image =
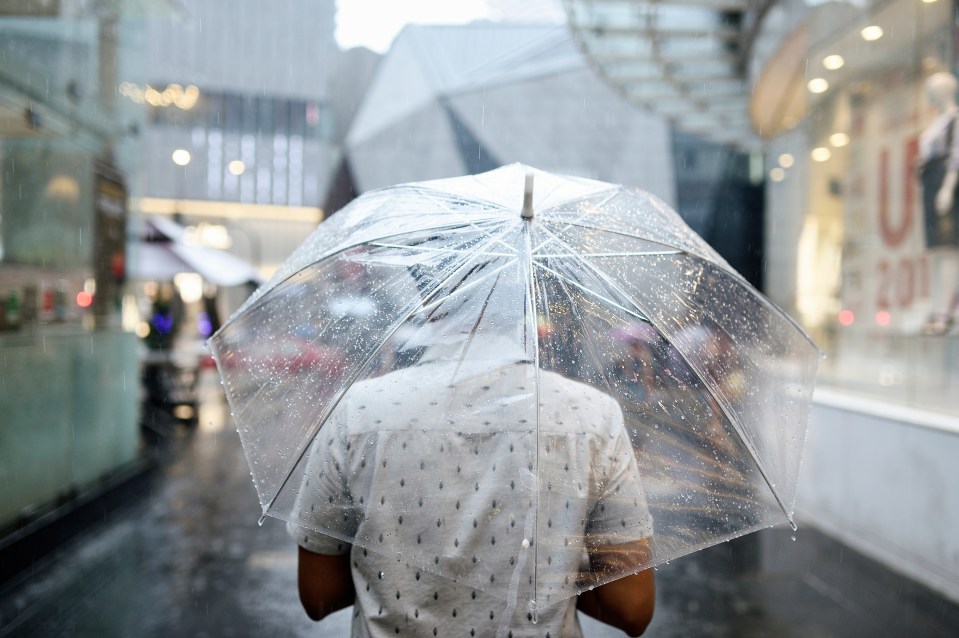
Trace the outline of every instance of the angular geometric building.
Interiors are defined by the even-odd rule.
[[[356,193],[396,183],[474,173],[518,161],[546,170],[643,187],[673,205],[676,201],[669,125],[661,118],[636,109],[597,78],[581,56],[565,26],[476,23],[460,26],[409,26],[397,37],[389,53],[382,59],[346,138],[341,179],[346,171]],[[331,212],[347,202],[339,201],[326,205]]]

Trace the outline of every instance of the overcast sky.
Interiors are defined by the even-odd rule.
[[[402,0],[338,0],[336,39],[339,46],[344,49],[360,46],[364,46],[380,53],[385,52],[398,32],[407,24],[463,24],[480,19],[499,21],[547,22],[552,23],[563,22],[564,15],[558,0]]]

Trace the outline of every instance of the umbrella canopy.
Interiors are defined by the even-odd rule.
[[[146,220],[148,233],[139,243],[139,259],[133,270],[133,276],[138,279],[166,281],[181,273],[197,273],[205,280],[216,285],[231,286],[262,282],[260,275],[250,264],[225,251],[189,242],[185,227],[171,220],[152,216]]]
[[[317,531],[390,559],[452,578],[534,613],[594,586],[760,528],[789,521],[819,351],[794,322],[747,283],[660,201],[642,191],[512,165],[476,176],[403,185],[367,193],[325,222],[211,340],[264,514],[284,519],[306,534]],[[304,366],[262,355],[294,341],[326,353]]]

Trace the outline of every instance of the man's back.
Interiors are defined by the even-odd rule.
[[[317,436],[290,530],[303,548],[322,555],[352,551],[353,578],[357,596],[353,635],[494,635],[505,621],[514,635],[579,635],[573,596],[596,577],[589,573],[588,551],[592,545],[621,545],[651,536],[651,523],[617,402],[597,390],[524,363],[484,368],[434,360],[355,385]],[[314,530],[320,530],[352,545],[334,541]],[[538,613],[526,605],[535,599]]]

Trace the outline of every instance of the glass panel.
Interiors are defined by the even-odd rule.
[[[776,166],[773,197],[789,188],[788,182],[806,179],[808,201],[785,200],[782,204],[793,214],[803,215],[797,258],[797,314],[831,355],[824,361],[823,378],[831,387],[937,411],[959,413],[951,390],[958,376],[952,352],[955,303],[956,241],[940,238],[940,227],[953,222],[934,213],[936,186],[922,181],[923,166],[932,159],[931,146],[937,124],[943,123],[929,89],[931,78],[954,67],[952,3],[897,2],[884,3],[866,23],[824,10],[815,22],[817,43],[810,49],[806,91],[809,103],[809,132],[805,148],[797,147],[796,160],[785,145],[774,156],[777,163],[796,161],[797,167]],[[915,27],[903,30],[894,26],[907,23]],[[797,165],[806,166],[805,178]],[[877,27],[871,35],[864,27]]]

